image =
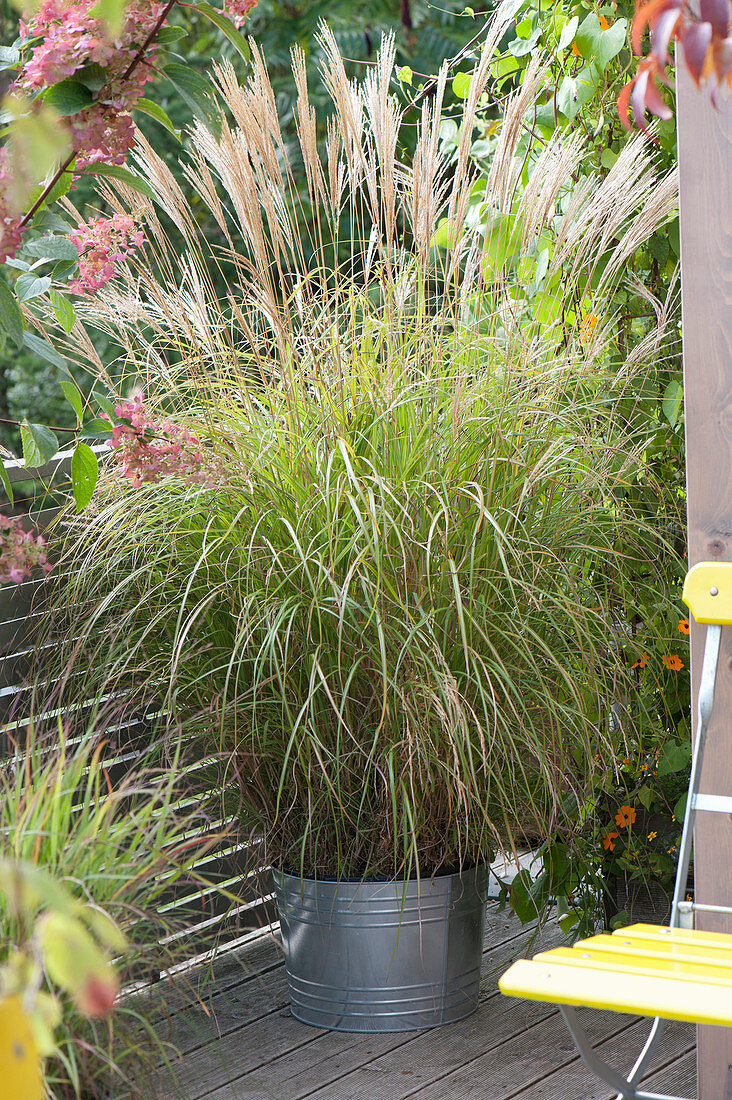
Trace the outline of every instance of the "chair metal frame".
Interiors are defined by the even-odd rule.
[[[694,912],[732,913],[732,907],[685,900],[696,814],[699,810],[732,814],[732,797],[704,794],[699,791],[704,753],[714,701],[715,685],[723,625],[732,624],[732,563],[701,563],[688,573],[683,597],[694,613],[698,622],[707,623],[707,628],[698,700],[697,728],[692,757],[691,770],[669,924],[669,928],[692,928]],[[639,1086],[668,1020],[661,1017],[654,1018],[647,1040],[630,1071],[625,1075],[612,1067],[596,1052],[583,1027],[576,1006],[559,1004],[560,1011],[581,1056],[588,1067],[617,1094],[616,1100],[686,1100],[681,1097],[646,1091]],[[725,1100],[732,1100],[732,1067],[730,1067]]]

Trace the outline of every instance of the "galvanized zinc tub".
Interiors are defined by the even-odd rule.
[[[311,880],[281,871],[273,872],[293,1015],[306,1024],[338,1030],[364,1032],[393,1032],[428,1028],[460,1020],[477,1008],[488,873],[483,867],[454,874],[404,882]]]

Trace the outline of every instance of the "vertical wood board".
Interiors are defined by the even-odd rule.
[[[683,66],[679,64],[677,109],[679,144],[684,375],[687,461],[689,567],[699,561],[732,561],[732,100],[722,93],[718,112],[712,106],[707,92],[697,92]],[[732,822],[727,814],[699,813],[695,837],[695,888],[698,901],[732,906]],[[719,662],[716,700],[705,758],[701,789],[705,793],[732,794],[732,628],[725,628]],[[699,1100],[720,1100],[725,1094],[729,1066],[732,1062],[732,1029],[701,1027],[698,1048]],[[691,652],[694,719],[704,640],[704,628],[692,627]],[[732,917],[700,914],[696,926],[710,930],[732,932]]]

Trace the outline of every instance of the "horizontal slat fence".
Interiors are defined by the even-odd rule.
[[[189,839],[201,841],[202,853],[189,878],[178,880],[164,896],[158,911],[177,928],[167,939],[184,940],[189,957],[225,951],[253,932],[274,922],[274,908],[268,871],[258,862],[256,846],[238,839],[234,820],[221,817],[221,800],[209,797],[219,778],[219,762],[212,758],[188,760],[181,769],[182,793],[174,809],[194,814],[195,825]],[[14,751],[22,752],[23,740],[31,715],[33,687],[45,689],[39,697],[50,694],[53,684],[44,676],[44,652],[54,653],[54,638],[37,643],[33,638],[44,622],[45,579],[42,575],[22,584],[0,587],[0,763],[7,762]],[[22,515],[24,528],[42,533],[53,543],[52,521],[59,515],[68,486],[71,452],[62,452],[46,465],[29,471],[20,459],[5,463],[5,469],[16,493],[14,505],[2,509],[7,515]],[[109,716],[96,733],[104,744],[104,766],[113,788],[143,760],[158,715],[148,707],[132,716],[124,710],[115,715],[114,700],[107,700],[101,711]],[[96,703],[82,695],[71,704],[76,727],[91,718]],[[58,708],[34,714],[34,720],[50,728],[59,718]],[[67,709],[61,712],[62,719],[71,712]],[[196,807],[200,805],[200,818],[196,818]]]

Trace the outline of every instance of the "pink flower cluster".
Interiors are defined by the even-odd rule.
[[[155,58],[151,53],[136,65],[129,77],[125,74],[163,11],[164,3],[159,0],[133,0],[125,9],[124,24],[118,36],[111,40],[103,20],[90,15],[97,0],[43,0],[37,12],[21,23],[22,38],[40,39],[20,73],[14,88],[33,94],[77,73],[87,65],[94,64],[104,70],[104,85],[95,95],[95,100],[90,106],[68,118],[78,170],[97,162],[122,164],[134,140],[134,125],[130,112],[141,96],[145,85],[153,76],[151,65]]]
[[[0,514],[0,584],[19,584],[30,577],[35,567],[41,567],[44,573],[49,573],[53,567],[48,563],[45,551],[46,545],[43,537],[24,530],[21,517],[13,518]]]
[[[224,6],[226,15],[232,20],[238,29],[244,24],[249,13],[256,5],[259,0],[224,0]]]
[[[14,256],[20,246],[22,232],[21,219],[10,209],[7,198],[7,186],[10,182],[7,162],[8,158],[8,147],[3,145],[0,149],[0,264],[5,262],[7,258]]]
[[[136,487],[144,483],[158,483],[163,477],[174,476],[183,478],[192,484],[213,487],[217,481],[215,464],[203,456],[200,440],[186,427],[167,420],[158,423],[152,419],[145,408],[143,394],[138,394],[134,399],[115,406],[115,413],[120,422],[115,425],[109,446],[116,451],[116,459],[122,463],[122,472]]]
[[[69,283],[69,290],[75,293],[93,292],[104,286],[115,275],[115,264],[122,261],[144,242],[144,233],[140,230],[135,230],[135,223],[129,215],[115,214],[108,218],[96,218],[78,225],[78,233],[69,235],[79,254],[79,276]]]

